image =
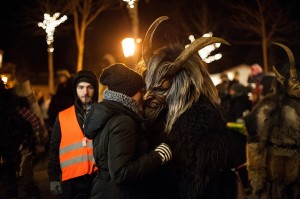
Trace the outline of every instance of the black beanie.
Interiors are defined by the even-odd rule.
[[[119,63],[108,66],[107,68],[103,69],[102,73],[100,76],[100,83],[108,87],[108,89],[117,92],[124,94],[130,97],[134,96],[134,95],[144,87],[144,82],[142,77],[138,73],[124,65],[124,64]]]
[[[79,83],[82,82],[86,82],[91,84],[94,88],[95,89],[93,98],[91,99],[94,101],[98,101],[98,97],[99,83],[96,74],[92,71],[84,70],[80,70],[75,76],[73,80],[73,88],[76,99],[77,97],[76,92],[76,88]]]

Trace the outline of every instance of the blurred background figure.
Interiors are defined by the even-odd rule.
[[[257,64],[254,64],[250,66],[250,73],[248,79],[248,83],[250,83],[251,84],[253,89],[252,92],[251,100],[253,104],[253,106],[259,101],[260,101],[262,97],[261,95],[263,90],[263,86],[262,86],[261,82],[264,76],[264,74],[263,70],[261,66]]]
[[[40,90],[36,90],[35,92],[35,96],[36,98],[41,111],[42,116],[47,127],[48,130],[49,128],[49,120],[48,111],[51,100],[50,96],[49,94],[45,94],[41,91]]]
[[[56,75],[57,81],[57,87],[56,92],[51,98],[51,100],[49,106],[48,112],[50,131],[48,132],[51,132],[51,130],[55,122],[57,116],[59,112],[73,105],[75,100],[74,95],[72,89],[72,84],[73,78],[69,72],[69,71],[65,69],[62,69],[57,71]]]
[[[261,81],[262,91],[261,96],[263,96],[263,97],[269,93],[272,92],[272,82],[274,81],[275,77],[276,76],[272,73],[268,73],[270,74],[265,74],[262,79]]]
[[[231,83],[230,79],[229,78],[227,73],[226,72],[222,72],[220,75],[221,82],[220,83],[216,85],[217,90],[220,104],[223,109],[223,110],[226,115],[226,110],[228,110],[228,105],[229,107],[228,100],[228,95],[229,87]]]
[[[240,83],[240,75],[239,71],[235,71],[234,74],[233,78],[231,82],[231,84],[236,83]]]
[[[250,89],[243,85],[239,83],[234,83],[230,86],[229,91],[228,107],[227,116],[227,122],[239,122],[239,120],[243,120],[243,118],[247,113],[251,111],[252,107],[252,103],[250,99],[249,98],[248,94],[250,91]]]
[[[39,189],[34,179],[33,172],[33,166],[32,162],[35,155],[36,144],[39,144],[39,132],[43,131],[43,127],[38,117],[31,111],[26,97],[21,97],[15,94],[12,89],[5,89],[4,84],[0,79],[0,124],[0,169],[1,176],[0,179],[0,198],[40,198]]]
[[[226,72],[222,72],[220,75],[221,82],[218,84],[216,86],[218,93],[219,97],[222,103],[222,99],[223,99],[227,96],[228,92],[229,84],[230,86],[230,81]]]
[[[235,71],[232,80],[230,80],[226,72],[222,72],[220,76],[222,82],[216,86],[218,91],[221,106],[222,106],[224,114],[227,124],[231,152],[233,156],[234,168],[232,169],[238,173],[244,188],[246,196],[248,195],[250,190],[250,186],[248,178],[248,173],[246,165],[246,150],[247,136],[246,129],[244,123],[244,117],[252,108],[252,103],[248,95],[252,89],[244,85],[240,82],[240,75],[239,71]]]

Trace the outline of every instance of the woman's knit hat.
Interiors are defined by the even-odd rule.
[[[134,96],[134,95],[144,87],[144,82],[142,77],[138,73],[121,63],[117,63],[109,66],[103,70],[100,76],[100,83],[106,86],[108,86],[108,89],[117,92],[124,94],[130,97]]]

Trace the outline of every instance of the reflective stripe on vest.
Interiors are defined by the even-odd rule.
[[[91,174],[93,171],[94,160],[93,155],[93,150],[92,141],[84,137],[84,135],[78,123],[74,106],[73,106],[59,113],[59,119],[61,131],[61,137],[59,157],[60,157],[60,164],[62,172],[62,181],[81,176],[87,174]],[[86,145],[84,147],[83,141],[85,140]]]

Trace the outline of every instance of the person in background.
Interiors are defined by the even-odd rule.
[[[149,151],[142,125],[144,121],[141,110],[142,100],[142,90],[144,86],[143,78],[133,70],[122,64],[114,64],[104,69],[100,77],[100,83],[109,87],[104,93],[103,101],[96,105],[86,122],[85,127],[86,136],[93,140],[95,162],[99,169],[92,188],[90,198],[118,199],[127,198],[133,199],[138,198],[152,198],[150,192],[152,185],[147,185],[147,178],[159,167],[170,160],[172,156],[171,151],[167,145],[163,143],[159,145],[153,151]]]
[[[226,72],[222,72],[220,75],[221,82],[218,84],[216,86],[221,103],[221,105],[223,101],[224,101],[228,94],[228,90],[230,85],[230,79],[229,79],[227,74]]]
[[[55,195],[61,195],[63,199],[73,199],[77,197],[82,198],[87,198],[90,190],[95,171],[93,153],[92,141],[87,138],[83,131],[83,127],[87,116],[93,108],[95,103],[98,101],[98,92],[99,84],[95,72],[84,70],[78,72],[74,78],[73,87],[75,98],[75,104],[59,113],[53,128],[50,140],[49,151],[49,155],[48,174],[50,182],[50,190]]]
[[[238,120],[242,120],[246,113],[251,111],[252,109],[252,103],[250,99],[249,98],[248,93],[252,91],[251,90],[245,86],[240,83],[234,83],[230,86],[229,91],[229,107],[226,117],[227,115],[227,122],[238,122]]]
[[[27,98],[16,95],[13,91],[13,89],[6,89],[3,82],[0,80],[0,112],[1,110],[0,119],[0,133],[1,137],[0,146],[0,171],[1,175],[0,182],[0,188],[4,191],[3,196],[0,193],[0,198],[40,198],[39,188],[35,181],[33,173],[33,164],[32,162],[35,156],[35,145],[40,143],[40,135],[39,133],[44,131],[43,127],[38,117],[30,110]]]
[[[229,88],[231,84],[231,82],[229,78],[227,73],[226,72],[222,72],[220,75],[221,82],[220,83],[216,85],[216,87],[218,94],[219,101],[221,106],[223,110],[225,115],[229,114],[228,113],[229,105],[230,107],[229,101],[230,97],[229,92]]]
[[[26,106],[16,106],[17,112],[21,118],[30,124],[33,131],[31,136],[25,138],[22,144],[19,148],[21,154],[20,169],[18,172],[19,182],[21,190],[19,194],[20,197],[24,197],[28,196],[34,198],[40,198],[40,191],[38,187],[34,178],[33,167],[33,162],[37,155],[36,148],[38,145],[42,146],[42,140],[41,138],[44,131],[45,126],[42,125],[40,120],[36,114],[31,111],[28,105]]]
[[[60,69],[62,70],[58,70],[56,74],[58,85],[56,92],[51,98],[51,99],[48,110],[48,116],[49,120],[50,132],[56,120],[58,113],[63,110],[73,105],[75,99],[74,96],[72,88],[73,77],[71,75],[68,70],[64,69]]]
[[[240,83],[240,75],[239,71],[236,70],[234,73],[233,79],[231,80],[231,84],[238,83]]]
[[[264,72],[262,68],[259,64],[254,64],[250,66],[250,73],[248,77],[248,83],[252,84],[253,86],[252,94],[251,99],[253,106],[253,107],[263,98],[262,94],[263,88],[263,84],[262,86],[261,82],[264,76]]]
[[[252,109],[252,103],[249,98],[248,93],[252,91],[240,83],[236,83],[231,84],[229,91],[229,95],[228,102],[229,106],[227,112],[226,118],[229,137],[231,143],[230,145],[233,156],[234,164],[234,170],[238,173],[244,188],[246,194],[250,194],[250,185],[248,177],[247,164],[246,150],[247,138],[246,128],[244,124],[244,118]]]

